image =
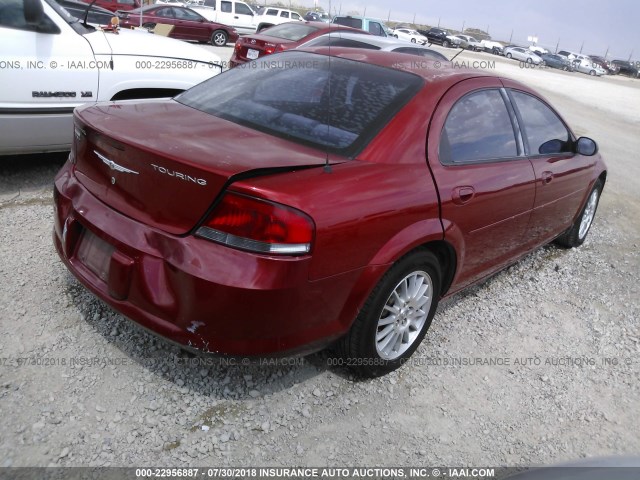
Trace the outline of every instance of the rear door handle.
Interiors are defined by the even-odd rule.
[[[470,186],[460,186],[454,188],[452,192],[452,199],[455,204],[460,205],[465,204],[471,200],[475,194],[474,188]]]
[[[548,184],[552,181],[554,176],[552,172],[548,171],[544,171],[541,175],[541,179],[543,184]]]

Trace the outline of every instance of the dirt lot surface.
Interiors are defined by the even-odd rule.
[[[624,78],[592,78],[584,74],[520,68],[519,63],[485,54],[465,53],[456,59],[494,61],[496,72],[521,80],[542,92],[561,112],[577,132],[597,139],[610,172],[594,225],[584,246],[571,251],[546,246],[483,284],[442,303],[428,335],[411,363],[384,378],[359,382],[342,369],[327,365],[325,354],[319,354],[284,365],[221,365],[217,360],[194,357],[140,330],[90,295],[65,269],[52,248],[52,180],[65,155],[34,156],[0,161],[0,466],[95,465],[139,466],[302,465],[322,466],[509,465],[546,464],[583,457],[640,453],[640,301],[640,158],[640,82]],[[217,50],[229,56],[231,48]]]

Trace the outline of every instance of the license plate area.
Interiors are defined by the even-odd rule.
[[[259,51],[254,49],[248,49],[247,52],[247,58],[251,60],[257,59],[259,56]]]
[[[109,269],[112,255],[115,250],[115,247],[106,242],[89,231],[85,229],[82,234],[76,256],[81,263],[99,278],[108,284]]]

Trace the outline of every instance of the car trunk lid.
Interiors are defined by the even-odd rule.
[[[184,234],[192,230],[226,186],[233,181],[247,176],[268,174],[324,164],[328,158],[324,152],[284,140],[199,111],[170,100],[111,103],[76,109],[75,125],[75,157],[77,178],[93,195],[117,211],[151,226],[173,234]],[[345,159],[334,159],[329,163],[339,163]]]
[[[250,61],[288,48],[288,44],[294,43],[293,41],[281,38],[273,37],[266,35],[258,35],[260,34],[247,37],[242,37],[239,41],[238,47],[236,50],[236,56],[241,60]]]

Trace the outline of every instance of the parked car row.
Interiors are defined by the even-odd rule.
[[[619,60],[609,61],[597,55],[587,55],[561,50],[554,54],[550,53],[539,47],[534,47],[506,46],[503,50],[503,55],[507,57],[537,65],[542,64],[554,68],[558,68],[567,71],[574,71],[594,76],[599,76],[622,73],[634,77],[638,77],[638,70],[633,63]],[[626,66],[624,72],[621,66]]]

